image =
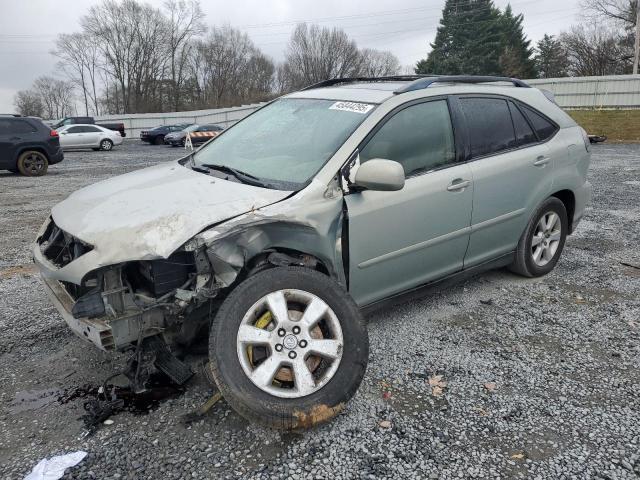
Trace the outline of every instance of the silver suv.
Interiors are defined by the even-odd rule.
[[[275,100],[227,130],[188,157],[124,175],[81,189],[56,206],[38,235],[33,254],[54,304],[74,332],[104,350],[131,350],[135,356],[129,374],[140,390],[153,365],[181,383],[190,377],[189,368],[177,358],[195,342],[208,339],[211,372],[226,401],[242,415],[261,424],[282,429],[307,428],[336,416],[356,391],[364,375],[368,358],[368,338],[362,311],[448,277],[504,266],[528,278],[548,274],[558,262],[566,239],[582,217],[592,189],[586,179],[590,161],[589,142],[584,131],[546,95],[518,80],[495,77],[389,77],[372,79],[330,80]]]

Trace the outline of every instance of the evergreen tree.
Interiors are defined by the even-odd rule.
[[[543,38],[537,43],[537,53],[535,60],[539,78],[553,78],[564,77],[568,75],[567,68],[568,61],[566,53],[561,41],[551,36],[545,34]]]
[[[500,57],[500,65],[501,75],[519,78],[534,78],[536,75],[535,63],[532,57],[534,52],[531,46],[531,41],[527,39],[523,31],[523,14],[514,15],[510,4],[508,4],[501,16],[500,21],[502,30],[504,35],[502,49]]]
[[[463,74],[480,75],[505,75],[531,79],[535,73],[535,65],[531,58],[533,52],[522,28],[523,15],[514,16],[510,5],[506,8],[504,13],[495,7],[492,0],[446,0],[436,37],[431,46],[432,50],[426,59],[419,61],[416,67],[416,73],[423,73],[449,75]]]
[[[499,73],[499,55],[501,40],[499,20],[500,14],[493,4],[493,0],[446,0],[442,15],[435,39],[431,45],[432,49],[427,59],[419,62],[416,69],[416,73],[429,73],[446,75],[469,74],[482,75]]]

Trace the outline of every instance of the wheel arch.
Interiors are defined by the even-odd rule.
[[[318,225],[314,225],[278,219],[273,221],[259,222],[240,227],[233,232],[209,243],[205,242],[205,250],[215,276],[223,287],[234,287],[247,278],[259,272],[272,267],[293,266],[305,267],[322,273],[347,288],[345,273],[342,267],[341,219],[336,219],[325,229],[319,230]]]
[[[248,277],[266,268],[271,268],[281,266],[297,266],[311,269],[333,278],[332,271],[325,260],[316,255],[299,250],[283,247],[272,247],[261,252],[248,259],[245,265],[245,271]]]
[[[48,162],[50,159],[49,155],[46,149],[40,146],[34,146],[26,145],[28,146],[23,146],[18,149],[15,158],[16,165],[19,157],[24,153],[28,151],[36,151],[43,154],[46,158]]]
[[[571,234],[572,233],[576,202],[575,195],[571,190],[567,189],[563,189],[556,192],[551,195],[551,196],[559,199],[564,205],[567,212],[568,228],[569,229],[568,233]]]

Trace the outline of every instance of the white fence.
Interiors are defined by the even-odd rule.
[[[122,122],[125,126],[127,137],[138,137],[141,131],[155,127],[159,125],[188,124],[194,123],[199,124],[209,123],[218,124],[227,127],[240,120],[248,115],[264,104],[260,103],[236,107],[208,110],[162,113],[107,115],[95,117],[96,122]]]
[[[534,87],[549,90],[555,94],[556,100],[561,107],[568,109],[585,109],[589,108],[610,109],[640,109],[640,75],[621,75],[617,76],[587,77],[578,77],[525,80]],[[164,113],[111,115],[96,117],[96,121],[112,122],[124,122],[128,137],[138,137],[141,130],[147,129],[160,125],[165,125],[187,123],[212,123],[229,126],[248,115],[264,104],[260,103],[238,107],[208,110]]]
[[[562,107],[568,109],[585,109],[589,108],[606,109],[640,109],[640,75],[617,75],[615,76],[587,77],[577,77],[527,80],[526,82],[535,87],[548,90],[554,93],[557,103]]]

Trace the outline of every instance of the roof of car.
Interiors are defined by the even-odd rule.
[[[288,95],[287,98],[309,98],[374,103],[378,104],[398,94],[414,91],[421,91],[426,96],[442,94],[441,88],[448,88],[448,93],[461,93],[488,92],[506,94],[516,91],[533,90],[520,80],[503,77],[457,76],[401,76],[399,77],[386,77],[366,79],[343,79],[324,81]]]

